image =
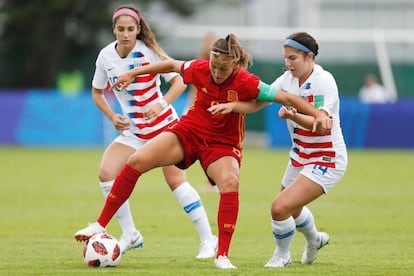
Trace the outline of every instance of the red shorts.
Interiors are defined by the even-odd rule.
[[[168,129],[166,131],[174,133],[178,136],[179,139],[184,152],[184,160],[174,165],[181,169],[186,169],[192,165],[198,159],[206,175],[206,172],[209,165],[222,157],[231,156],[237,160],[240,167],[241,164],[242,149],[231,145],[212,141],[200,136],[185,125],[179,123]],[[211,184],[215,185],[211,179],[209,179]]]

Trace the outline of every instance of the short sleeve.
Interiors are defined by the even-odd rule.
[[[194,61],[195,60],[190,60],[192,61],[187,61],[182,64],[181,69],[183,76],[184,83],[187,84],[193,83],[193,79],[192,76],[193,69],[192,65]]]
[[[243,95],[246,95],[246,98],[240,100],[253,100],[257,99],[259,92],[259,90],[260,78],[257,76],[244,70],[240,75],[240,84],[243,88],[243,90],[247,93],[243,93]]]
[[[99,89],[103,89],[105,88],[107,84],[108,78],[103,65],[102,61],[102,57],[101,52],[98,56],[98,57],[95,64],[95,70],[94,75],[92,81],[92,87]]]
[[[317,108],[325,110],[328,114],[332,114],[335,107],[335,103],[337,102],[339,97],[338,92],[338,88],[335,80],[332,75],[328,73],[324,78],[323,82],[322,80],[323,85],[318,94],[323,97],[324,97],[322,106],[317,106]]]

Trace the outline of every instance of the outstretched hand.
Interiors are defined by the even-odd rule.
[[[126,88],[129,84],[133,82],[134,78],[134,76],[128,72],[124,72],[126,73],[121,74],[116,81],[112,84],[111,89],[117,88],[118,90],[122,90]]]

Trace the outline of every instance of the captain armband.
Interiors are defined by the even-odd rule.
[[[260,81],[258,86],[259,92],[257,98],[259,100],[270,102],[273,102],[277,93],[278,90],[276,88],[269,85],[261,81]]]

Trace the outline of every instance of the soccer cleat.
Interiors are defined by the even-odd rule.
[[[122,234],[119,239],[120,250],[123,255],[127,250],[132,249],[142,248],[144,243],[144,240],[142,235],[138,231],[133,234],[134,235]]]
[[[214,264],[215,267],[221,269],[236,269],[237,267],[232,264],[227,256],[224,256],[220,255],[215,259]]]
[[[213,241],[205,241],[201,243],[200,248],[199,254],[195,257],[198,259],[206,259],[214,257],[217,251],[217,243],[218,241],[216,236],[213,236]]]
[[[89,238],[96,234],[101,233],[105,233],[106,231],[107,230],[103,227],[97,222],[93,223],[89,223],[87,227],[76,232],[74,235],[75,240],[80,241],[85,241],[89,240]]]
[[[278,268],[289,267],[291,263],[291,258],[289,257],[286,258],[281,256],[275,255],[273,255],[269,261],[263,266],[266,268]]]
[[[319,232],[319,237],[317,241],[316,245],[310,246],[306,246],[303,253],[301,262],[303,263],[301,264],[311,264],[317,257],[318,251],[323,247],[329,244],[329,239],[330,239],[328,234],[324,232]]]

